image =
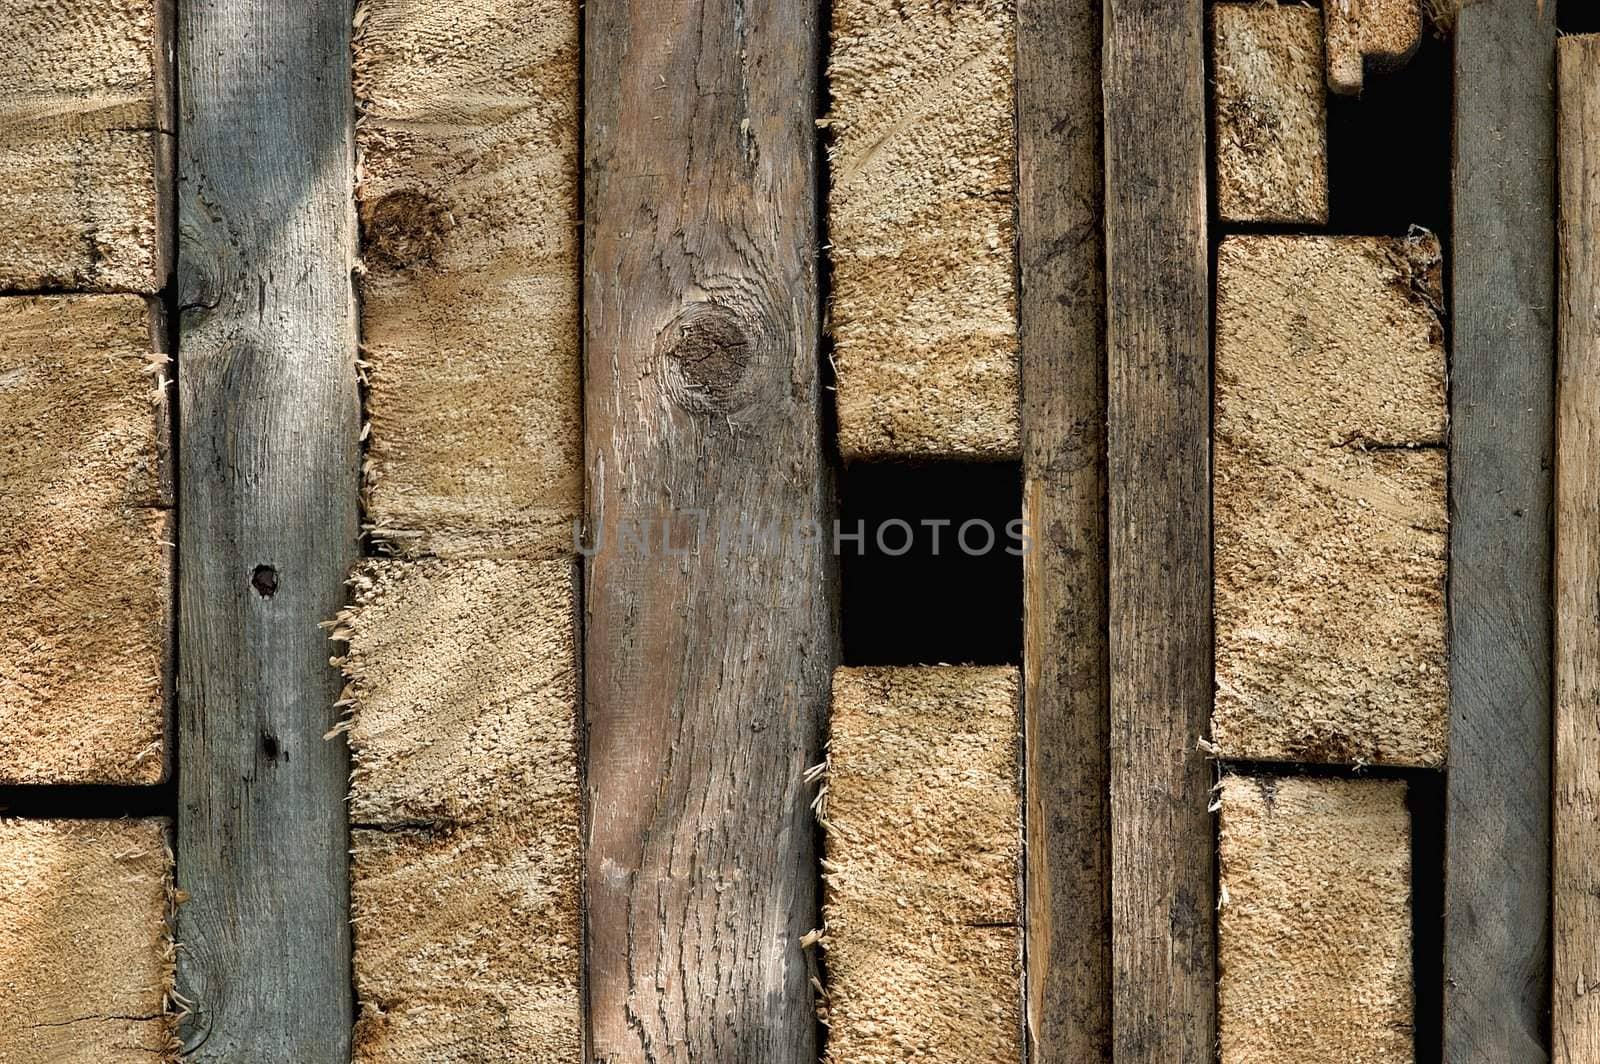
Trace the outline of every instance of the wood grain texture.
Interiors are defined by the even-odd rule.
[[[1027,794],[1027,1022],[1029,1058],[1039,1064],[1089,1064],[1110,1059],[1111,1028],[1106,617],[1104,271],[1100,0],[1019,0],[1017,10],[1018,203],[1024,512],[1034,545],[1024,556],[1024,712]]]
[[[0,974],[0,1058],[10,1064],[129,1064],[170,1059],[174,1026],[165,1001],[172,979],[173,953],[168,924],[171,878],[169,824],[165,819],[99,820],[0,819],[0,955],[5,962]]]
[[[1595,292],[1600,289],[1600,259],[1593,238],[1600,225],[1600,35],[1562,37],[1557,43],[1559,256],[1555,438],[1554,662],[1553,899],[1553,944],[1551,1057],[1554,1064],[1591,1064],[1600,1058],[1600,866],[1594,858],[1600,847],[1600,621],[1595,610],[1600,597],[1600,472],[1594,457],[1600,450],[1600,319],[1595,310]]]
[[[834,565],[825,548],[786,534],[767,546],[754,537],[712,535],[726,521],[795,530],[831,515],[831,488],[821,452],[816,249],[816,87],[822,26],[814,6],[763,0],[666,7],[634,0],[591,0],[586,9],[585,404],[591,526],[605,544],[587,564],[585,648],[588,750],[587,953],[591,1052],[597,1064],[731,1060],[814,1064],[819,1048],[801,936],[817,925],[818,875],[804,770],[821,760],[820,735],[837,643],[832,611]],[[652,521],[649,552],[620,542],[623,522]],[[672,527],[671,554],[659,543],[663,520]]]
[[[1114,1056],[1120,1064],[1200,1064],[1214,1053],[1213,828],[1208,808],[1209,767],[1197,743],[1205,735],[1212,687],[1209,432],[1210,327],[1202,4],[1197,0],[1104,0],[1103,76],[1106,169],[1110,776]]]
[[[194,1005],[182,1037],[194,1062],[343,1064],[349,1060],[351,1012],[346,811],[348,757],[343,738],[323,739],[336,722],[340,682],[321,623],[337,615],[358,543],[358,407],[355,334],[349,11],[345,6],[192,0],[184,8],[177,56],[185,103],[180,169],[180,634],[179,885],[191,896],[179,912],[179,990]]]
[[[0,21],[0,215],[9,221],[0,231],[0,289],[156,292],[165,285],[171,267],[170,182],[173,130],[170,52],[173,0],[10,0]]]
[[[1423,15],[1420,0],[1328,0],[1323,6],[1327,64],[1327,84],[1332,91],[1344,95],[1360,95],[1367,71],[1382,73],[1396,69],[1410,59],[1421,42]]]
[[[1461,6],[1455,22],[1455,145],[1452,230],[1451,396],[1450,665],[1444,914],[1443,1040],[1445,1061],[1510,1060],[1541,1064],[1548,1056],[1551,695],[1551,515],[1554,382],[1555,230],[1555,6],[1497,0]]]

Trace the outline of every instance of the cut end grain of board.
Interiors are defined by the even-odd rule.
[[[906,6],[891,0],[843,0],[834,6],[829,82],[833,101],[829,227],[833,266],[831,315],[841,450],[848,460],[907,456],[999,459],[1019,454],[1019,375],[1014,266],[1013,8],[1007,0],[970,0],[949,4]]]
[[[1017,890],[1021,852],[1021,810],[1018,792],[1018,669],[943,667],[844,668],[835,672],[826,791],[820,805],[826,836],[824,909],[827,968],[828,1062],[844,1064],[926,1058],[956,1064],[1021,1059],[1019,900]]]
[[[165,469],[165,357],[152,350],[161,317],[155,305],[141,296],[0,297],[0,497],[0,613],[8,622],[0,637],[0,783],[153,783],[164,775],[171,538]]]
[[[1212,7],[1214,84],[1212,102],[1215,131],[1218,209],[1224,221],[1261,221],[1323,225],[1328,221],[1327,132],[1321,15],[1312,7],[1228,1]]]
[[[173,951],[168,932],[171,882],[166,820],[54,820],[0,819],[0,1005],[0,1059],[10,1064],[132,1064],[175,1058],[174,1019],[165,1009],[172,983]]]
[[[1421,41],[1422,11],[1418,0],[1325,0],[1323,5],[1327,60],[1327,83],[1333,92],[1343,95],[1357,95],[1363,90],[1365,71],[1387,72],[1401,67],[1412,57]]]
[[[1420,232],[1409,240],[1357,237],[1229,237],[1218,252],[1215,447],[1215,739],[1225,757],[1255,760],[1436,765],[1442,762],[1448,692],[1445,628],[1445,356],[1437,313],[1438,244]]]
[[[551,557],[571,553],[583,477],[578,349],[578,4],[567,0],[533,0],[442,8],[422,0],[368,0],[361,7],[355,44],[355,87],[362,114],[356,131],[362,166],[358,191],[363,235],[362,330],[369,380],[368,516],[376,534],[401,555]]]

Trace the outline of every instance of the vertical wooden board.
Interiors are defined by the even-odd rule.
[[[1328,1061],[1400,1064],[1413,1060],[1413,1016],[1410,836],[1404,781],[1227,777],[1221,787],[1219,952],[1220,958],[1219,1017],[1221,1064],[1323,1064]]]
[[[1218,250],[1215,433],[1216,686],[1213,737],[1223,757],[1256,760],[1437,765],[1443,761],[1448,694],[1446,639],[1446,362],[1438,306],[1439,246],[1429,234],[1409,238],[1285,236],[1228,237]]]
[[[1555,5],[1498,0],[1461,6],[1455,21],[1455,152],[1452,207],[1450,633],[1446,879],[1444,915],[1443,1041],[1445,1061],[1490,1060],[1545,1061],[1549,994],[1551,675],[1551,535],[1555,282]]]
[[[1214,1053],[1213,830],[1207,803],[1211,774],[1198,742],[1205,735],[1212,685],[1209,448],[1210,320],[1202,5],[1198,0],[1104,0],[1103,58],[1106,172],[1107,405],[1111,874],[1114,1055],[1119,1064],[1200,1064]]]
[[[1024,712],[1027,794],[1027,1020],[1029,1058],[1039,1064],[1090,1064],[1111,1059],[1106,619],[1104,274],[1100,0],[1018,0],[1017,15],[1018,230],[1024,514],[1034,544],[1024,555]]]
[[[129,1064],[167,1059],[173,1043],[173,1017],[166,1011],[174,958],[167,921],[172,883],[167,820],[58,820],[0,819],[0,1014],[0,1058],[11,1064]]]
[[[836,648],[834,561],[806,528],[831,517],[831,481],[822,455],[816,262],[816,129],[820,27],[814,5],[715,1],[697,6],[640,5],[623,0],[590,0],[585,9],[585,417],[591,529],[604,545],[587,560],[584,645],[589,803],[586,883],[588,1020],[595,1064],[630,1064],[715,1057],[779,1064],[814,1064],[818,1054],[815,1012],[800,938],[817,926],[818,876],[805,771],[821,760],[821,728]],[[773,540],[711,532],[744,521],[781,530]],[[624,524],[648,521],[651,548],[643,551],[620,542]]]
[[[1324,225],[1328,222],[1327,121],[1322,19],[1316,9],[1304,6],[1220,1],[1212,7],[1213,71],[1212,111],[1215,140],[1218,214],[1224,222],[1270,222]]]
[[[1365,71],[1389,72],[1409,61],[1421,42],[1422,26],[1422,8],[1419,0],[1328,0],[1323,6],[1327,61],[1327,82],[1331,91],[1344,95],[1359,95],[1363,88]]]
[[[340,681],[322,623],[337,615],[358,543],[360,422],[352,271],[354,259],[350,12],[345,5],[287,5],[267,0],[187,0],[176,54],[186,102],[179,172],[180,617],[178,883],[189,897],[178,913],[179,989],[192,1008],[181,1031],[189,1062],[245,1064],[349,1060],[351,1019],[346,743],[323,738],[337,724]]]
[[[1559,254],[1558,347],[1555,427],[1554,696],[1552,1060],[1559,1064],[1588,1064],[1600,1058],[1600,868],[1594,857],[1600,850],[1600,629],[1594,605],[1600,598],[1600,532],[1594,517],[1600,509],[1600,473],[1594,458],[1600,451],[1600,321],[1594,310],[1594,293],[1600,286],[1600,261],[1592,239],[1600,221],[1600,35],[1568,36],[1557,41]]]
[[[826,836],[824,902],[829,1064],[926,1058],[958,1064],[1022,1060],[1018,876],[1022,844],[1018,773],[1018,671],[1009,667],[840,668],[834,675],[826,794],[820,807]]]
[[[841,0],[833,6],[828,78],[832,104],[828,232],[833,267],[830,318],[837,383],[839,445],[846,459],[902,456],[1012,458],[1019,451],[1013,176],[1015,164],[1013,98],[1015,27],[1013,0],[902,4],[897,0]]]
[[[161,331],[159,309],[144,297],[110,295],[0,298],[0,548],[0,615],[8,620],[0,636],[0,783],[153,783],[165,776],[171,534],[165,483],[165,355],[152,343]]]
[[[421,0],[364,0],[357,17],[355,88],[359,102],[360,200],[363,239],[362,334],[369,384],[368,518],[381,538],[405,555],[548,557],[570,552],[583,488],[578,321],[578,0],[508,0],[502,3],[440,6]]]
[[[164,287],[171,265],[170,221],[172,130],[170,72],[171,0],[13,0],[0,23],[0,215],[9,221],[0,231],[0,290],[58,289],[152,293]]]

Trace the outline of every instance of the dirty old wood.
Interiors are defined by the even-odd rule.
[[[1211,1060],[1214,1048],[1213,829],[1208,807],[1210,772],[1198,742],[1205,734],[1212,687],[1209,443],[1209,306],[1202,3],[1198,0],[1105,0],[1103,65],[1106,171],[1110,765],[1113,1042],[1118,1064],[1195,1064]]]
[[[836,641],[832,618],[833,566],[826,553],[795,535],[832,510],[821,451],[815,196],[819,11],[810,4],[747,4],[726,0],[686,6],[591,0],[586,9],[586,425],[592,534],[599,542],[587,571],[588,986],[593,1059],[606,1064],[710,1059],[815,1064],[818,1038],[801,936],[816,925],[819,874],[804,770],[817,761]],[[738,532],[742,520],[781,530],[771,543]],[[649,521],[649,549],[629,545],[621,533]]]
[[[1591,1064],[1600,1058],[1600,867],[1594,859],[1600,848],[1600,823],[1594,812],[1600,801],[1600,626],[1594,605],[1600,598],[1600,530],[1594,518],[1600,507],[1600,471],[1594,459],[1600,447],[1600,324],[1593,296],[1600,284],[1600,260],[1592,236],[1600,226],[1600,35],[1562,38],[1557,45],[1559,268],[1555,489],[1555,704],[1552,885],[1553,889],[1552,1058],[1555,1064]]]
[[[1110,949],[1106,650],[1105,422],[1103,176],[1100,67],[1101,0],[1020,0],[1017,12],[1018,203],[1024,500],[1033,548],[1024,557],[1024,719],[1027,766],[1027,1024],[1030,1058],[1040,1064],[1072,1064],[1110,1060]]]
[[[1450,699],[1448,746],[1443,1039],[1445,1060],[1545,1061],[1544,1017],[1549,990],[1551,491],[1555,256],[1554,113],[1555,4],[1497,0],[1462,6],[1455,29],[1456,124],[1452,231],[1454,289],[1451,356]]]
[[[179,990],[193,1005],[182,1036],[193,1062],[348,1062],[351,1013],[344,742],[323,739],[336,720],[340,682],[321,623],[338,613],[348,569],[357,552],[357,462],[359,415],[355,362],[349,12],[345,5],[284,5],[266,0],[189,0],[181,10],[178,63],[186,100],[180,163],[180,633],[179,884],[191,897],[178,916]]]

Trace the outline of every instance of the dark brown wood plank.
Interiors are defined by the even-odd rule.
[[[832,564],[825,549],[799,542],[792,531],[830,514],[828,478],[820,450],[815,129],[821,13],[813,4],[719,0],[693,6],[594,0],[586,8],[586,433],[591,529],[603,541],[587,565],[586,683],[590,816],[587,867],[589,1020],[593,1059],[602,1064],[703,1060],[815,1064],[818,1034],[800,937],[816,925],[819,876],[804,771],[817,760],[835,648]],[[651,546],[643,551],[621,541],[624,524],[649,521]],[[737,534],[745,520],[763,530],[778,521],[781,532],[771,544]],[[660,541],[664,520],[673,535],[672,555]]]
[[[1555,195],[1553,172],[1555,3],[1491,0],[1461,7],[1455,34],[1456,123],[1452,229],[1453,300],[1450,411],[1450,546],[1451,687],[1448,744],[1443,1043],[1445,1061],[1491,1060],[1542,1061],[1548,1058],[1542,1031],[1549,990],[1551,492]]]
[[[1113,1042],[1118,1064],[1210,1062],[1214,1052],[1213,823],[1207,806],[1211,775],[1198,741],[1205,735],[1212,696],[1209,417],[1210,328],[1202,5],[1201,0],[1104,0],[1103,59],[1106,171],[1110,773]]]
[[[1106,618],[1104,271],[1100,0],[1020,0],[1017,13],[1018,212],[1024,500],[1033,548],[1024,557],[1024,712],[1027,794],[1027,1023],[1030,1059],[1040,1064],[1078,1064],[1111,1059]]]
[[[190,1061],[239,1064],[348,1061],[351,1021],[345,743],[322,738],[336,722],[340,681],[321,622],[333,618],[344,600],[344,580],[357,551],[358,400],[354,306],[350,282],[353,248],[349,10],[345,5],[286,5],[266,0],[187,0],[180,12],[177,65],[184,92],[179,170],[180,624],[178,882],[190,899],[178,910],[179,990],[193,1009],[181,1031]]]

